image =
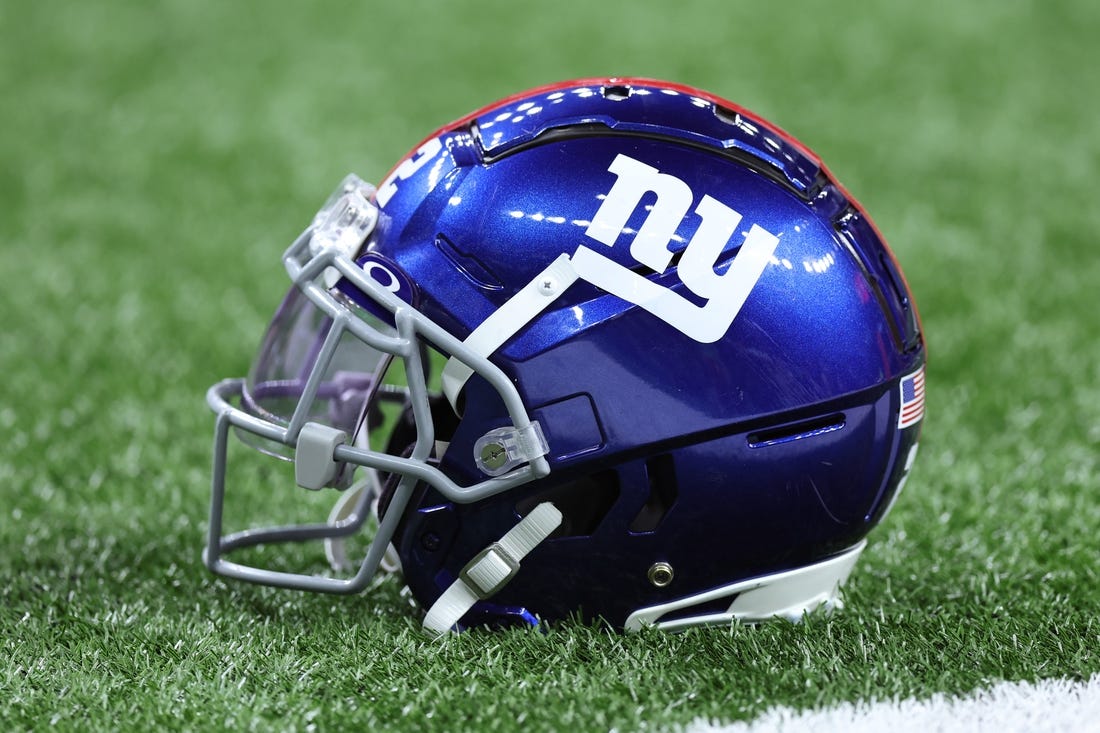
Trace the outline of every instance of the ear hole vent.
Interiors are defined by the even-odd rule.
[[[660,523],[677,500],[678,492],[673,460],[671,454],[662,454],[650,458],[646,462],[649,490],[649,495],[644,505],[631,522],[629,530],[634,533],[654,532]]]
[[[786,443],[819,435],[841,429],[845,426],[845,416],[841,413],[837,413],[755,432],[748,435],[748,444],[750,448],[759,448]]]
[[[620,490],[617,472],[605,471],[546,489],[524,499],[517,503],[516,510],[521,516],[525,516],[542,502],[551,501],[563,516],[562,524],[548,538],[555,539],[564,537],[587,536],[593,534],[619,497]]]

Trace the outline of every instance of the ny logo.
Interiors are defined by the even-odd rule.
[[[702,219],[678,263],[678,274],[685,287],[707,302],[702,307],[585,246],[579,246],[571,261],[579,277],[650,312],[699,342],[712,343],[724,336],[771,259],[778,243],[778,237],[753,223],[735,259],[722,275],[713,268],[742,219],[742,215],[706,194],[693,210]],[[669,267],[674,253],[668,248],[693,202],[693,194],[685,181],[620,153],[607,169],[618,177],[586,230],[587,237],[612,248],[645,194],[656,193],[656,200],[630,245],[630,254],[636,261],[660,274]]]

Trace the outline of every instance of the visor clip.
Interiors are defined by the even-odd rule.
[[[311,490],[319,490],[334,483],[340,472],[341,464],[334,459],[335,448],[347,442],[347,432],[314,422],[307,422],[301,429],[298,436],[294,460],[296,482],[300,487]]]
[[[477,440],[474,447],[474,460],[480,471],[492,477],[500,476],[516,467],[529,462],[550,452],[547,441],[539,423],[533,420],[525,429],[509,426],[493,429]]]

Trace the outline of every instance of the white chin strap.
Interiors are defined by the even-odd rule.
[[[544,311],[578,279],[578,275],[568,255],[562,254],[473,330],[464,342],[465,346],[483,357],[487,357],[498,349]],[[474,373],[472,367],[452,356],[446,364],[441,374],[442,390],[452,407],[456,407],[458,396],[466,382]]]
[[[551,502],[544,502],[537,506],[502,537],[479,553],[463,568],[458,577],[443,593],[428,611],[423,623],[424,628],[440,635],[447,633],[478,601],[491,597],[512,579],[520,570],[520,561],[553,532],[562,523],[562,514]]]
[[[368,468],[368,477],[345,491],[333,507],[328,518],[328,524],[333,525],[346,520],[358,514],[362,509],[370,512],[376,529],[378,518],[377,508],[381,490],[376,471]],[[344,537],[327,537],[324,541],[326,557],[333,570],[341,573],[354,571],[358,567],[348,558]],[[387,547],[380,563],[381,570],[390,573],[397,573],[401,571],[401,563],[396,550],[391,542]],[[363,498],[364,491],[368,494],[367,499]],[[360,508],[361,501],[364,505]]]

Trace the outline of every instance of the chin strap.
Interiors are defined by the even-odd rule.
[[[376,531],[378,519],[378,504],[381,491],[376,471],[369,469],[369,477],[347,489],[340,497],[331,511],[327,523],[331,525],[336,525],[358,516],[364,511],[369,511]],[[348,557],[345,545],[345,538],[341,536],[329,536],[324,539],[325,554],[330,566],[334,571],[343,573],[356,571],[357,567]],[[401,569],[400,559],[392,543],[387,546],[380,563],[381,570],[390,573],[399,573]]]
[[[493,596],[519,572],[521,560],[552,533],[562,523],[562,514],[551,502],[545,502],[538,505],[502,537],[477,555],[463,568],[458,577],[443,593],[428,611],[423,623],[424,628],[439,635],[446,634],[477,602]]]

